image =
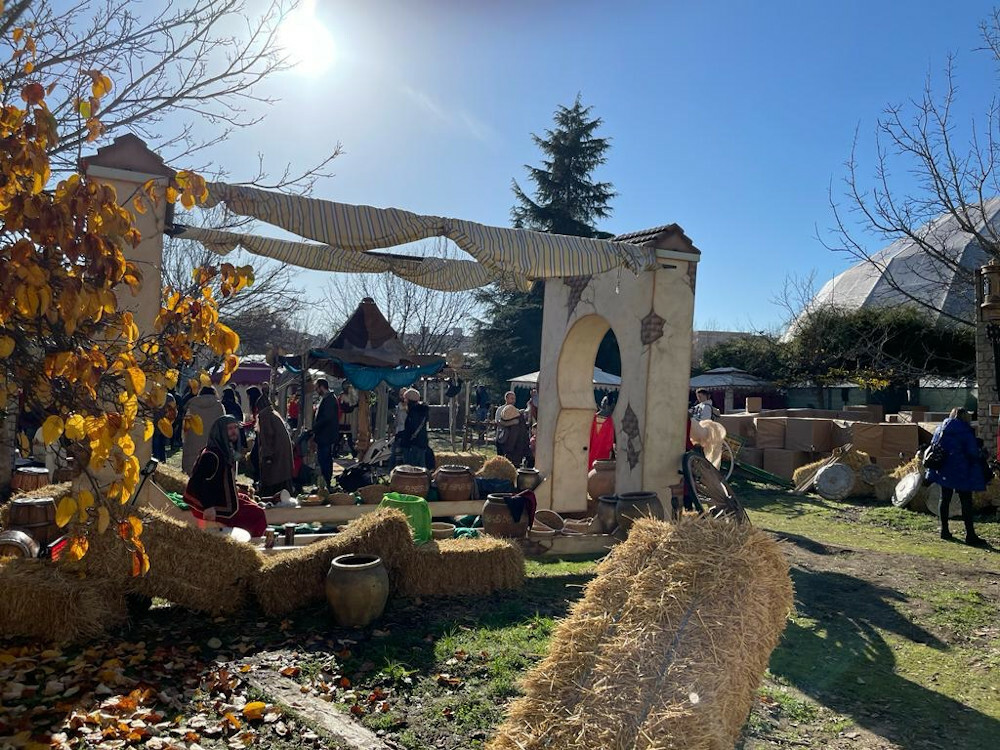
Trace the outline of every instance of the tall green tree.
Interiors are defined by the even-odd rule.
[[[603,236],[596,227],[597,221],[611,216],[610,202],[616,195],[610,182],[595,181],[593,171],[606,162],[610,139],[596,135],[603,121],[591,114],[592,107],[582,105],[579,95],[570,107],[560,105],[553,115],[553,127],[545,131],[544,136],[531,135],[543,156],[540,166],[525,165],[529,179],[535,186],[530,196],[514,179],[512,186],[516,201],[510,213],[514,227],[558,234],[589,237]],[[539,282],[528,294],[486,288],[476,295],[484,312],[475,331],[480,377],[498,392],[509,378],[539,369],[544,286]],[[617,347],[604,341],[596,366],[620,374]]]

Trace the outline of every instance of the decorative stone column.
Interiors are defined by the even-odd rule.
[[[1000,347],[1000,263],[995,259],[977,272],[976,283],[977,304],[976,339],[976,379],[978,387],[978,436],[983,439],[991,455],[996,451],[998,426],[997,412],[1000,407],[1000,395],[998,391],[998,381],[996,352]]]

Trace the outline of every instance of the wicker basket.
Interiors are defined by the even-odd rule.
[[[378,505],[382,500],[385,494],[392,490],[385,485],[376,484],[363,487],[358,490],[357,494],[361,496],[363,503],[367,505]]]

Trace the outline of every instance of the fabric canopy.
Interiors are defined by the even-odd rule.
[[[615,390],[620,388],[621,382],[620,376],[609,373],[595,367],[593,375],[593,384],[595,388],[605,390]],[[510,379],[511,387],[536,387],[540,373],[538,371]]]
[[[224,203],[234,213],[267,222],[313,242],[286,241],[212,230],[185,228],[176,236],[198,240],[216,252],[228,252],[237,246],[287,263],[320,270],[355,272],[391,272],[420,285],[443,290],[465,290],[495,281],[526,290],[535,279],[592,275],[623,267],[637,272],[656,268],[655,251],[634,244],[487,226],[463,220],[419,215],[400,210],[351,205],[220,183],[210,183],[208,206]],[[371,254],[366,251],[389,248],[433,237],[447,237],[476,261],[438,259],[402,259]]]

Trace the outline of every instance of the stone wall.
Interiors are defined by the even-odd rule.
[[[976,365],[976,378],[978,385],[978,436],[984,440],[986,445],[991,451],[995,449],[998,429],[998,419],[989,415],[990,404],[1000,403],[1000,398],[998,394],[994,364],[994,356],[992,346],[986,335],[986,325],[980,313],[977,320],[976,343],[977,360]]]

